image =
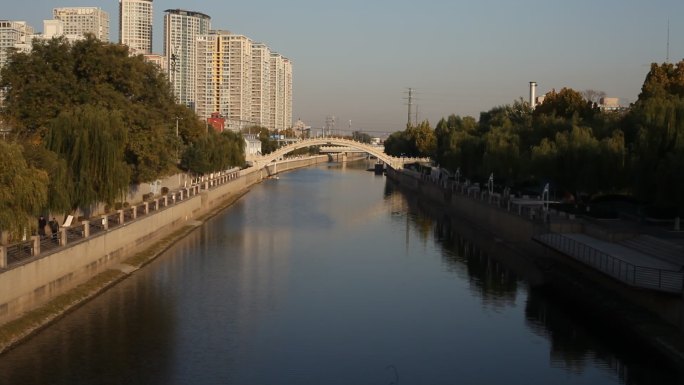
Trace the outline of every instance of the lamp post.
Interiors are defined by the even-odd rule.
[[[494,181],[494,177],[493,173],[491,173],[488,182],[488,192],[490,196],[493,194]]]
[[[175,119],[176,121],[175,131],[177,139],[177,146],[176,144],[177,150],[177,162],[179,162],[179,150],[180,146],[179,131],[179,120],[180,120],[184,119],[176,115]]]
[[[174,49],[174,53],[172,53],[169,59],[170,63],[170,71],[172,74],[172,88],[176,103],[177,102],[179,101],[179,96],[177,92],[176,93],[177,80],[178,62],[179,60],[178,55],[175,54],[175,47]]]

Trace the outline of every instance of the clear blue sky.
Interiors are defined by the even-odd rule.
[[[571,0],[485,0],[475,1],[421,0],[332,1],[318,0],[265,1],[185,0],[154,0],[154,48],[161,54],[163,11],[178,8],[206,13],[212,17],[212,28],[229,30],[265,43],[294,62],[294,119],[300,118],[314,127],[323,127],[326,115],[335,115],[338,128],[360,129],[385,132],[404,129],[407,118],[407,90],[414,87],[419,120],[428,119],[433,127],[440,118],[453,114],[474,116],[495,106],[511,103],[519,97],[527,98],[529,81],[537,81],[539,94],[566,86],[577,90],[596,89],[627,103],[635,101],[651,62],[665,62],[668,18],[670,23],[670,62],[684,59],[684,0]],[[52,8],[63,6],[97,6],[109,12],[111,20],[110,40],[118,40],[118,0],[31,0],[2,5],[2,19],[25,20],[42,31],[42,20],[51,18]]]

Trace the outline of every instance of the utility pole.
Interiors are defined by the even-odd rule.
[[[176,115],[175,119],[176,121],[176,128],[175,126],[176,134],[176,139],[177,137],[176,144],[177,148],[176,149],[176,158],[179,159],[180,137],[179,139],[179,120],[180,120],[184,119]]]
[[[172,74],[172,90],[175,97],[175,101],[179,103],[179,95],[176,90],[177,82],[177,73],[179,69],[179,59],[177,53],[176,55],[176,50],[175,46],[172,46],[172,52],[170,58],[170,71]]]
[[[412,99],[412,93],[413,89],[412,88],[408,88],[408,112],[407,127],[411,125],[411,117]]]
[[[666,59],[666,63],[669,63],[670,42],[670,22],[668,17],[667,22],[667,38]]]

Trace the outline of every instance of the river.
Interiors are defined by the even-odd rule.
[[[477,243],[463,237],[461,229],[473,228],[396,189],[383,177],[366,171],[367,163],[361,162],[346,165],[328,164],[287,173],[257,185],[239,201],[183,239],[149,265],[0,358],[0,384],[246,384],[681,384],[682,375],[654,356],[628,343],[628,336],[613,335],[608,328],[593,323],[592,317],[528,282],[523,273],[507,264],[515,263],[515,255],[487,255]]]

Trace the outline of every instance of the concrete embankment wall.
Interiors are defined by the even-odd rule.
[[[271,175],[328,161],[327,155],[282,161],[261,169],[250,168],[241,171],[239,178],[234,179],[151,214],[139,217],[113,229],[71,243],[55,252],[35,257],[22,264],[0,273],[0,325],[10,321],[84,282],[99,273],[115,266],[129,256],[155,241],[218,207],[228,200]]]
[[[421,180],[415,176],[389,170],[388,177],[400,183],[403,187],[417,192],[435,202],[446,206],[458,212],[459,216],[488,229],[489,232],[496,234],[510,242],[524,242],[526,248],[531,247],[537,248],[532,244],[526,245],[533,235],[548,232],[544,225],[530,221],[516,213],[506,211],[485,201],[467,197],[444,189],[432,182]]]
[[[491,243],[502,244],[517,254],[517,258],[512,258],[505,264],[512,266],[514,271],[520,266],[525,266],[525,276],[529,278],[529,271],[533,272],[533,283],[542,283],[547,289],[557,293],[570,302],[587,312],[609,329],[623,331],[635,341],[639,341],[679,363],[684,364],[684,304],[681,297],[627,286],[594,269],[580,263],[562,254],[543,247],[532,240],[532,235],[552,231],[560,232],[564,226],[568,232],[582,232],[584,225],[575,223],[546,224],[535,222],[484,201],[450,192],[429,181],[422,180],[419,175],[388,170],[387,176],[406,189],[413,191],[418,195],[442,206],[453,220],[463,219],[480,240],[490,238]]]
[[[539,245],[531,241],[532,236],[545,231],[544,227],[540,224],[532,222],[521,216],[506,211],[485,201],[467,197],[444,189],[434,183],[421,179],[419,174],[414,174],[410,172],[399,172],[389,169],[387,173],[388,177],[398,183],[404,188],[415,192],[419,195],[447,209],[453,220],[467,223],[462,228],[470,228],[467,234],[462,234],[470,239],[478,238],[483,249],[490,251],[506,248],[511,252],[499,253],[507,256],[513,252],[524,256],[517,259],[515,264],[512,268],[526,277],[534,285],[540,285],[545,284],[546,280],[538,261],[533,256],[544,255],[544,249]]]

